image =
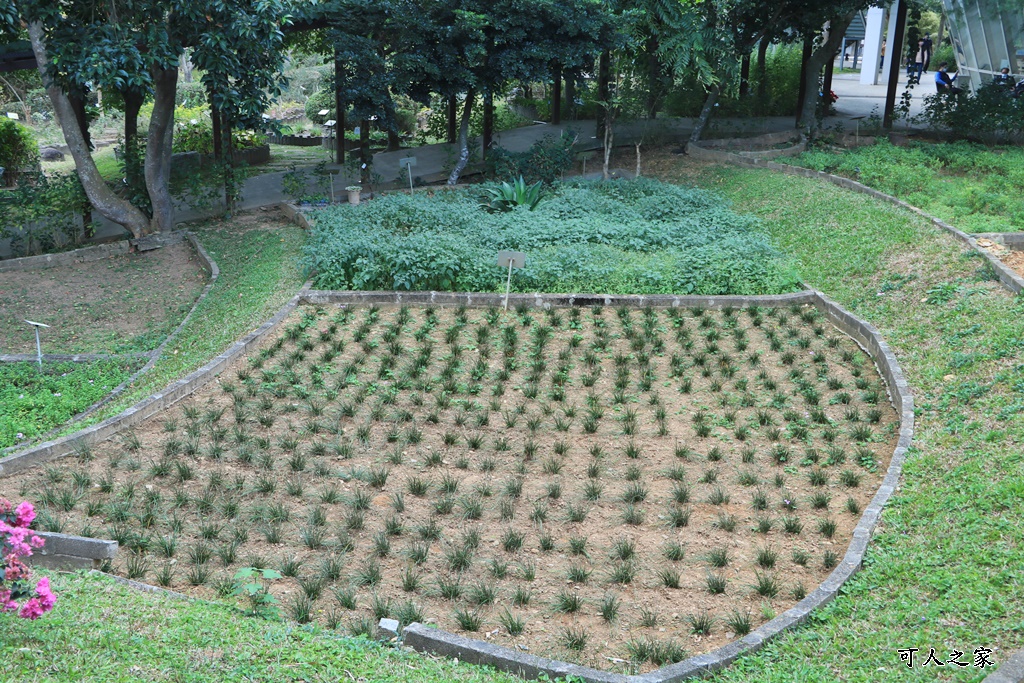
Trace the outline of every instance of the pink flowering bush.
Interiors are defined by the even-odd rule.
[[[29,502],[23,502],[15,507],[6,499],[0,498],[0,554],[2,561],[0,568],[0,612],[15,612],[22,618],[35,619],[52,609],[57,599],[51,591],[48,578],[41,578],[32,589],[30,581],[30,571],[21,559],[32,555],[33,550],[43,547],[44,541],[33,533],[29,527],[35,517],[35,510]]]

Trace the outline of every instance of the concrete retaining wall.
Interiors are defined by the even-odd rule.
[[[47,532],[35,532],[45,543],[43,548],[35,551],[29,560],[33,565],[59,569],[98,569],[106,562],[114,559],[118,549],[117,541],[90,538]]]

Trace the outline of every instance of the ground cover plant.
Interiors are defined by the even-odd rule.
[[[271,586],[286,617],[366,632],[383,615],[403,622],[432,620],[445,628],[603,667],[609,648],[632,670],[646,670],[721,645],[798,601],[836,565],[891,453],[897,421],[868,357],[810,307],[706,311],[603,308],[539,311],[341,307],[299,310],[278,337],[193,400],[110,442],[82,451],[64,467],[47,467],[2,481],[40,505],[39,528],[117,539],[123,547],[115,572],[204,596],[231,596],[239,568],[272,569],[285,577]]]
[[[123,382],[144,363],[145,359],[112,359],[87,362],[46,362],[42,369],[34,362],[0,363],[0,448],[6,448],[38,436],[59,426],[101,399]]]
[[[335,205],[315,213],[315,226],[305,250],[307,267],[315,273],[316,286],[327,289],[497,291],[504,288],[506,272],[494,265],[498,250],[511,249],[527,252],[527,265],[512,276],[513,291],[714,294],[766,294],[799,290],[798,278],[767,238],[757,221],[732,211],[722,197],[702,190],[683,188],[648,179],[632,181],[592,182],[571,181],[554,188],[537,206],[493,213],[481,204],[482,192],[462,191],[389,195],[357,207]]]
[[[1024,152],[1018,147],[990,147],[961,141],[948,143],[912,142],[898,147],[883,139],[874,145],[839,151],[833,149],[808,151],[799,156],[781,161],[850,178],[904,200],[968,232],[1018,232],[1024,224],[1024,198],[1020,191],[1024,178]]]

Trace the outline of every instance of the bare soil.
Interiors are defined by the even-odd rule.
[[[429,623],[538,654],[620,671],[645,671],[689,655],[710,651],[783,611],[820,583],[845,552],[858,519],[881,480],[896,441],[897,417],[870,359],[812,308],[718,312],[591,309],[549,312],[331,307],[297,311],[284,333],[190,401],[72,461],[0,480],[0,495],[24,494],[44,507],[38,526],[121,541],[114,571],[204,597],[228,594],[240,566],[266,566],[294,575],[272,583],[286,616],[364,631],[383,614]],[[707,633],[696,633],[704,616],[711,622]]]
[[[34,331],[23,321],[27,319],[51,325],[41,335],[43,353],[115,353],[153,350],[189,311],[208,279],[190,245],[185,242],[150,251],[116,256],[103,260],[32,271],[0,273],[0,353],[35,353]]]

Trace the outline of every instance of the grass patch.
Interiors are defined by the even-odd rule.
[[[98,681],[159,680],[170,674],[174,680],[190,683],[245,680],[254,677],[286,683],[353,680],[396,681],[409,680],[412,669],[416,680],[425,682],[512,683],[522,679],[451,660],[427,658],[362,639],[344,637],[344,633],[359,630],[341,611],[339,630],[267,621],[242,616],[239,610],[223,604],[179,600],[131,590],[101,576],[51,573],[50,578],[59,601],[52,613],[37,621],[6,619],[4,639],[0,640],[0,679],[7,681]],[[44,674],[39,671],[41,653],[52,653]]]
[[[41,371],[36,363],[25,362],[0,364],[0,449],[36,437],[58,426],[101,399],[133,373],[145,360],[112,360],[76,363],[71,362],[45,363]]]
[[[810,151],[794,158],[782,160],[793,164],[850,178],[902,199],[968,232],[1015,232],[1024,224],[1024,198],[1019,190],[1024,183],[1024,150],[1015,147],[993,148],[962,141],[947,143],[913,142],[906,146],[895,146],[883,140],[875,145],[842,151]]]
[[[183,330],[152,369],[118,399],[101,410],[91,421],[98,421],[115,414],[175,380],[200,367],[233,342],[262,323],[301,288],[302,281],[297,262],[304,234],[301,229],[285,221],[280,214],[260,211],[236,216],[228,220],[214,220],[190,227],[221,270],[218,281]]]
[[[714,193],[642,179],[634,182],[567,182],[531,211],[522,208],[506,213],[490,213],[481,206],[478,194],[466,191],[390,195],[357,207],[337,206],[320,210],[307,252],[306,264],[317,271],[317,286],[328,289],[498,291],[504,287],[506,272],[494,265],[495,254],[504,248],[527,252],[527,265],[511,279],[515,291],[712,294],[769,294],[796,290],[799,283],[784,257],[771,244],[756,220],[730,210],[728,202]]]

